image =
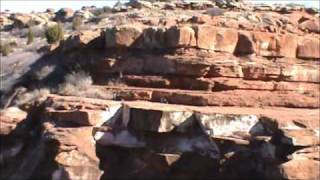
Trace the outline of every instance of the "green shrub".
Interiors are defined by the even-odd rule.
[[[63,39],[63,31],[62,27],[60,23],[57,23],[59,24],[49,27],[45,33],[46,38],[48,43],[51,44],[55,43]]]
[[[83,23],[83,19],[81,17],[77,16],[73,19],[72,25],[72,29],[75,30],[80,30],[80,28]]]
[[[3,43],[5,44],[0,44],[0,54],[1,52],[3,56],[8,56],[10,52],[11,54],[12,50],[12,46],[11,48],[10,43]]]
[[[34,40],[35,35],[31,28],[30,27],[27,35],[27,45],[31,44]]]

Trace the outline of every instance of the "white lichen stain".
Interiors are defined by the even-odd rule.
[[[258,131],[262,131],[261,130],[262,127],[257,126],[257,129],[252,129],[253,127],[259,123],[259,119],[257,116],[253,115],[232,115],[218,114],[215,114],[211,115],[201,115],[200,118],[200,122],[203,126],[205,129],[205,131],[211,133],[208,135],[215,136],[229,136],[233,135],[238,132],[244,133],[248,134],[250,130]]]

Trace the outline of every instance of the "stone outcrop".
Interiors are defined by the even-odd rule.
[[[73,49],[80,48],[82,48],[89,45],[89,43],[97,39],[99,39],[100,35],[101,35],[101,31],[97,30],[93,31],[89,30],[91,31],[83,31],[79,33],[74,34],[69,36],[67,40],[63,43],[63,48],[65,51],[69,51]]]
[[[1,116],[1,121],[0,134],[3,135],[8,135],[14,131],[19,123],[26,119],[27,115],[27,113],[23,111],[18,108],[12,107],[5,109],[0,112]]]
[[[320,33],[320,22],[317,20],[308,20],[304,22],[299,25],[299,26],[301,29],[309,31],[309,32]]]
[[[44,103],[45,107],[41,117],[43,123],[41,131],[43,142],[56,150],[52,161],[59,165],[47,174],[56,180],[67,176],[72,179],[85,178],[94,179],[116,177],[127,177],[135,169],[134,177],[138,177],[144,174],[151,177],[166,174],[170,177],[182,176],[201,177],[212,175],[219,177],[247,176],[254,170],[261,177],[287,178],[292,179],[300,177],[309,177],[314,178],[318,177],[316,168],[319,163],[317,159],[316,149],[319,142],[314,141],[320,135],[314,134],[319,126],[319,120],[317,116],[318,110],[258,108],[220,107],[210,108],[206,107],[186,106],[136,101],[123,103],[96,99],[51,95]],[[191,171],[187,170],[177,171],[176,167],[181,169],[182,162],[190,162],[200,163],[201,156],[209,163],[202,164],[206,168],[210,168],[210,173],[202,170],[197,174],[195,169]],[[131,162],[140,161],[140,163],[130,165],[125,163],[130,169],[122,169],[121,175],[117,166],[113,166],[124,153],[132,148],[132,153],[127,154],[127,160]],[[250,163],[250,156],[259,159],[245,169],[231,170],[230,168],[237,167],[239,158]],[[308,168],[301,175],[293,172],[298,168]],[[222,162],[219,166],[224,171],[218,171],[217,167],[208,164],[216,164],[218,159]],[[292,153],[289,149],[296,147],[304,147]],[[305,138],[300,143],[293,138]],[[257,143],[256,147],[250,147],[250,143]],[[286,162],[280,163],[284,158],[289,158]],[[273,173],[269,174],[267,169],[273,169]],[[151,167],[155,162],[158,167]],[[114,146],[121,147],[117,151]],[[266,167],[260,170],[258,166]],[[148,171],[143,170],[145,165]],[[198,162],[195,158],[200,158]],[[73,114],[77,114],[76,118]]]
[[[319,59],[320,57],[320,53],[319,49],[320,47],[320,43],[318,39],[305,39],[301,44],[298,49],[298,52],[297,56],[301,58],[310,59]]]
[[[186,26],[173,26],[166,29],[156,29],[152,27],[142,27],[138,25],[126,25],[106,29],[106,43],[108,48],[124,46],[124,47],[146,49],[155,49],[178,48],[185,47],[190,48],[194,47],[202,49],[211,50],[218,52],[224,52],[244,55],[249,54],[255,54],[266,57],[281,57],[311,59],[319,59],[318,51],[319,47],[318,41],[316,37],[312,37],[304,39],[294,35],[288,34],[281,35],[272,33],[256,32],[247,31],[243,32],[238,32],[232,29],[215,27],[210,25]]]
[[[157,2],[153,3],[141,0],[132,0],[125,4],[117,3],[108,16],[93,17],[85,13],[96,9],[85,8],[74,13],[72,9],[62,9],[55,14],[55,21],[70,22],[75,16],[87,16],[86,25],[104,17],[97,27],[70,33],[54,50],[40,58],[32,67],[55,66],[44,80],[34,81],[34,72],[28,72],[15,87],[23,86],[27,89],[23,96],[17,95],[10,97],[14,106],[1,110],[0,129],[1,150],[0,155],[1,179],[86,179],[153,178],[168,179],[175,178],[194,179],[318,179],[320,175],[319,138],[320,78],[319,65],[320,61],[318,19],[314,11],[298,6],[263,5],[250,7],[241,1],[235,0]],[[24,103],[19,103],[15,96],[27,99],[34,87],[52,87],[50,92]],[[81,75],[90,77],[67,76],[63,84],[54,84],[63,80],[66,73],[79,69],[86,71]],[[66,93],[61,89],[65,86],[71,89]]]
[[[106,35],[105,33],[106,41],[106,47],[129,47],[134,45],[134,44],[140,37],[142,33],[142,31],[139,27],[131,25],[123,25],[125,26],[116,27],[106,30]]]

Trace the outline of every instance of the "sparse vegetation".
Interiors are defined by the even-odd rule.
[[[48,43],[51,44],[55,43],[63,39],[64,34],[63,31],[62,25],[59,23],[58,24],[53,26],[49,27],[45,33],[46,38]]]
[[[27,45],[31,44],[34,40],[34,37],[35,35],[31,28],[30,27],[27,35]]]
[[[0,52],[3,56],[7,56],[14,50],[11,48],[17,45],[16,42],[12,41],[12,42],[0,44]]]
[[[7,43],[5,44],[0,44],[0,52],[1,52],[3,56],[8,56],[9,54],[12,50],[9,44]]]
[[[83,23],[83,21],[82,17],[76,16],[77,17],[73,18],[72,27],[73,30],[80,30],[81,27]]]
[[[78,71],[80,72],[73,72],[70,74],[66,75],[65,79],[65,83],[61,86],[60,87],[59,89],[64,90],[66,90],[69,89],[65,87],[69,86],[73,86],[79,90],[82,91],[82,90],[86,90],[92,85],[92,81],[91,76],[87,73],[83,71]]]
[[[87,97],[94,98],[108,99],[112,99],[114,98],[112,93],[110,93],[104,92],[99,89],[92,87],[92,79],[90,75],[83,71],[78,71],[80,72],[74,72],[65,76],[65,82],[59,85],[58,90],[58,94],[64,95],[75,96]]]
[[[20,105],[24,105],[31,104],[37,101],[39,102],[45,100],[47,96],[50,92],[50,90],[45,88],[41,88],[43,89],[37,89],[30,91],[24,93],[18,96],[16,100],[15,98],[14,104],[20,106]]]

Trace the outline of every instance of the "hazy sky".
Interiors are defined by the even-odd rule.
[[[52,8],[56,10],[57,10],[64,7],[69,7],[73,9],[79,9],[83,6],[89,6],[93,5],[98,7],[109,6],[114,6],[112,5],[118,1],[116,0],[50,0],[52,1],[46,0],[0,0],[0,5],[1,11],[3,11],[7,9],[13,12],[21,12],[40,11],[44,11],[48,8]],[[320,0],[247,0],[247,1],[267,3],[271,4],[276,3],[296,3],[303,4],[309,7],[319,7]],[[120,0],[123,1],[128,1],[126,0]]]

